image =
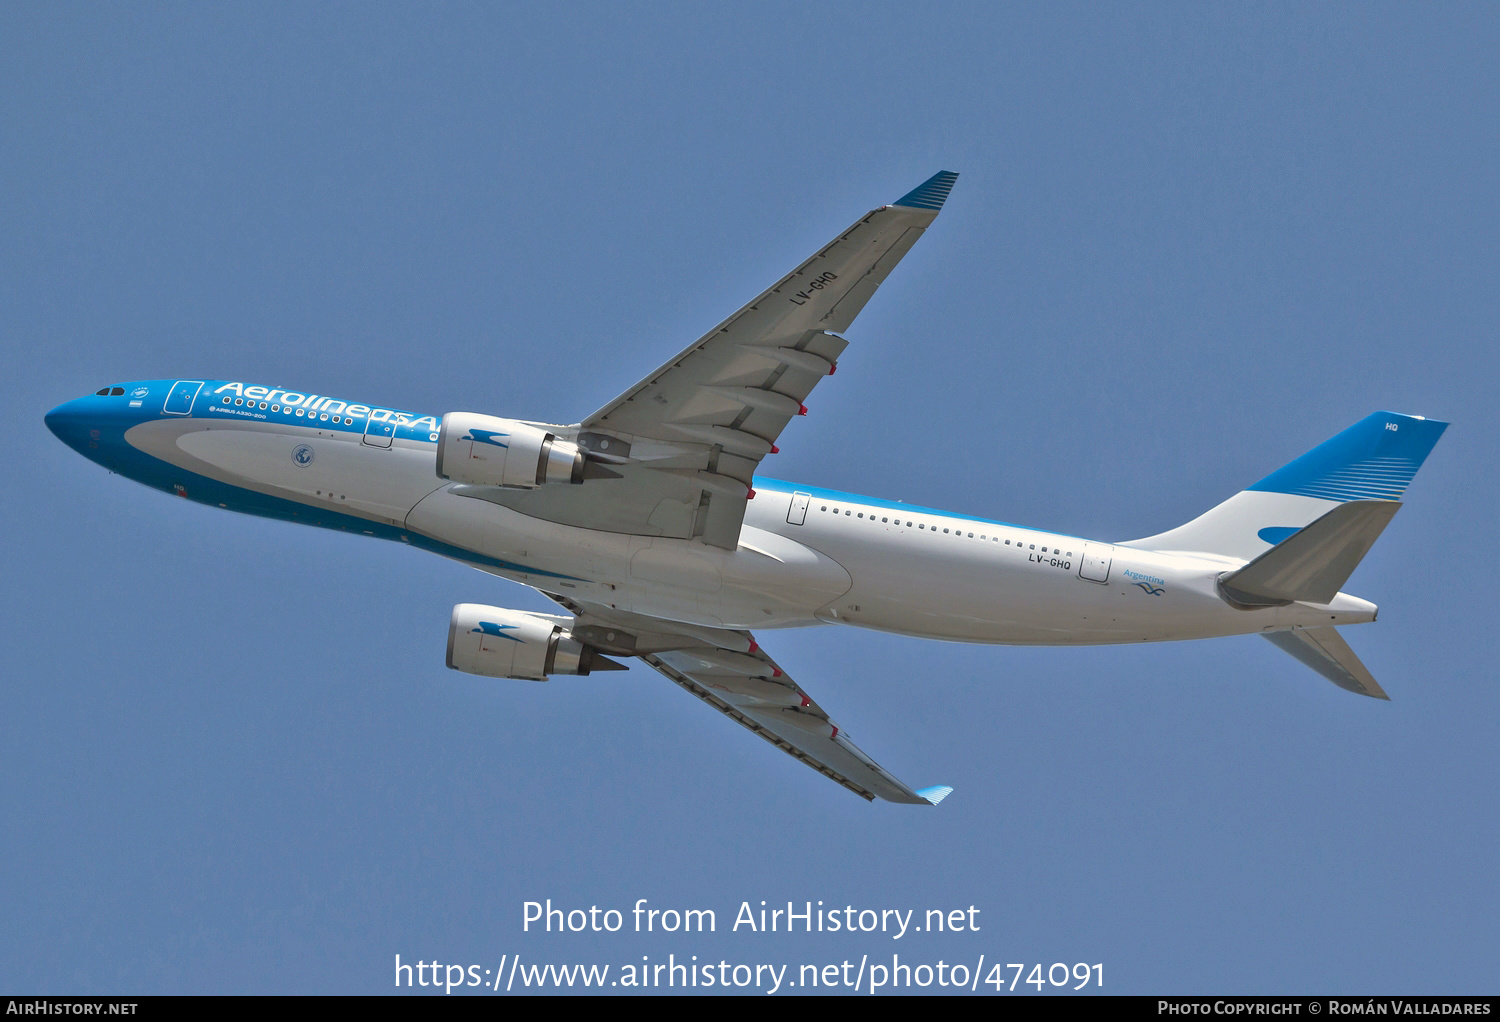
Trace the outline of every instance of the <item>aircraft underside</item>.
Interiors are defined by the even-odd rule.
[[[457,604],[449,617],[446,664],[469,674],[533,681],[623,668],[619,660],[637,658],[730,719],[864,798],[935,805],[952,789],[908,787],[865,754],[756,639],[767,629],[835,623],[955,642],[1044,645],[1108,644],[1259,633],[1335,684],[1368,697],[1386,694],[1335,629],[1375,619],[1375,606],[1339,590],[1400,507],[1400,497],[1447,424],[1408,415],[1375,413],[1186,524],[1148,538],[1110,543],[761,477],[755,474],[818,383],[831,375],[851,342],[842,335],[885,278],[936,218],[957,176],[944,171],[890,205],[871,211],[747,305],[596,412],[568,426],[466,412],[426,415],[233,381],[159,380],[113,385],[52,410],[46,424],[69,446],[112,471],[201,504],[401,542],[539,589],[566,613],[544,614],[474,603]]]
[[[777,628],[838,623],[928,638],[995,644],[1078,645],[1203,638],[1312,624],[1347,624],[1374,619],[1374,607],[1343,595],[1331,609],[1289,605],[1246,611],[1228,606],[1217,591],[1218,576],[1235,563],[1163,555],[926,509],[907,508],[893,516],[887,503],[845,493],[810,503],[798,524],[787,521],[802,492],[793,485],[761,480],[747,510],[737,549],[728,551],[691,540],[602,532],[533,518],[498,502],[496,489],[446,483],[437,477],[430,444],[374,450],[352,437],[318,437],[315,430],[248,424],[205,429],[188,419],[147,423],[130,430],[130,444],[166,463],[242,491],[238,499],[216,503],[256,513],[256,498],[266,496],[300,504],[309,518],[331,509],[435,543],[441,551],[483,570],[554,595],[675,622],[727,629]],[[310,473],[287,452],[310,440],[319,444]]]

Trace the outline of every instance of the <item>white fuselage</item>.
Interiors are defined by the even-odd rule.
[[[688,540],[631,536],[557,524],[454,489],[435,474],[435,435],[398,435],[390,446],[372,447],[361,432],[304,423],[199,416],[149,419],[125,430],[124,441],[143,454],[228,486],[305,507],[308,522],[324,511],[361,519],[491,572],[560,596],[684,623],[728,628],[768,628],[838,622],[917,636],[972,642],[1061,645],[1184,639],[1373,620],[1374,605],[1342,594],[1328,606],[1300,604],[1253,610],[1236,609],[1218,595],[1217,578],[1243,561],[1140,550],[863,497],[758,478],[736,551]],[[602,502],[610,499],[608,479],[584,483]]]

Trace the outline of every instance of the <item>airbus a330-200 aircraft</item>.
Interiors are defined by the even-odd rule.
[[[232,380],[156,380],[108,386],[50,411],[45,422],[60,439],[98,464],[157,489],[211,506],[408,543],[538,589],[568,613],[547,615],[466,603],[453,608],[447,640],[447,666],[476,675],[530,680],[624,668],[615,658],[637,657],[719,712],[866,799],[936,805],[951,788],[910,788],[868,757],[760,646],[756,631],[821,623],[844,624],[938,639],[1001,644],[1103,644],[1259,633],[1340,687],[1382,699],[1385,694],[1336,629],[1376,618],[1376,606],[1339,590],[1400,506],[1402,494],[1447,424],[1417,416],[1378,411],[1181,527],[1113,544],[753,475],[814,387],[833,372],[849,343],[841,334],[936,217],[957,177],[944,171],[893,203],[862,217],[765,292],[599,410],[568,426],[461,412],[431,416]]]

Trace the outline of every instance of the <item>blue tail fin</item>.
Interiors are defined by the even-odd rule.
[[[1342,502],[1361,499],[1399,500],[1410,482],[1447,427],[1446,422],[1388,412],[1376,412],[1249,487],[1248,490],[1292,494]]]
[[[1122,544],[1136,548],[1199,553],[1249,562],[1345,502],[1360,500],[1399,500],[1448,424],[1440,421],[1390,412],[1374,413],[1186,524],[1163,533]]]

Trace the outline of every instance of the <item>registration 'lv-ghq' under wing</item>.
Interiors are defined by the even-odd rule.
[[[576,427],[575,439],[594,471],[613,475],[608,502],[585,497],[568,487],[472,494],[552,522],[609,532],[668,538],[696,538],[719,548],[735,550],[756,467],[771,452],[790,419],[806,411],[803,403],[819,380],[832,373],[848,342],[837,333],[847,328],[884,279],[935,219],[958,175],[942,171],[894,203],[869,212],[766,291]]]
[[[762,650],[749,631],[693,627],[554,597],[576,615],[571,633],[574,638],[610,655],[637,657],[720,712],[822,774],[868,800],[879,798],[897,803],[937,804],[953,790],[950,786],[933,786],[914,790],[886,771],[850,740],[824,710]]]

